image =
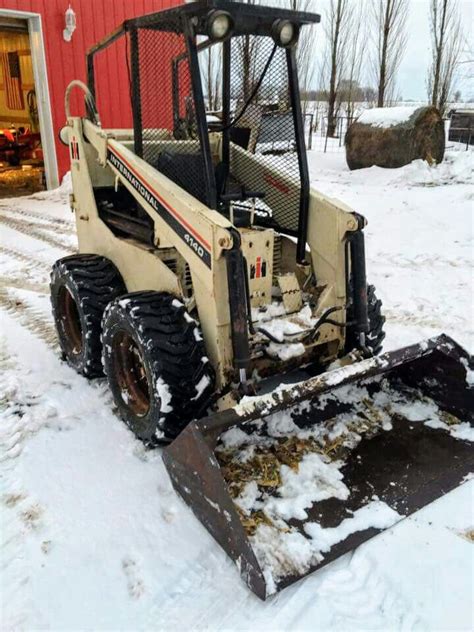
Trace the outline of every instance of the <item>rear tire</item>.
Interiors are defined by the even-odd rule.
[[[103,375],[102,363],[101,324],[103,313],[108,303],[127,291],[120,274],[112,262],[99,255],[70,255],[57,261],[52,268],[50,285],[52,310],[61,349],[65,360],[78,372],[89,378]]]
[[[382,313],[382,301],[377,298],[374,285],[367,285],[367,291],[369,326],[369,330],[366,335],[366,345],[373,355],[377,355],[381,352],[385,335],[383,327],[385,322],[385,318]],[[359,346],[357,334],[353,327],[348,327],[346,335],[345,353],[348,353]],[[347,309],[347,321],[353,320],[352,308]]]
[[[103,319],[103,365],[119,414],[137,437],[149,444],[168,442],[176,437],[192,419],[202,415],[214,392],[215,377],[212,366],[205,354],[205,348],[197,324],[188,314],[183,304],[171,294],[148,291],[125,295],[108,306]]]

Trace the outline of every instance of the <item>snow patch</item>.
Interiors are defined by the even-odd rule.
[[[404,106],[397,106],[399,107],[385,108],[373,108],[365,110],[358,119],[356,122],[382,128],[388,128],[407,122],[420,106],[412,106],[408,107]]]
[[[201,334],[198,328],[196,326],[193,331],[194,337],[196,342],[201,342],[203,339]]]
[[[211,381],[209,376],[204,374],[198,383],[195,388],[196,390],[196,395],[191,399],[194,401],[199,399],[206,388],[210,385]]]
[[[293,530],[287,532],[281,531],[263,523],[258,528],[255,534],[251,539],[252,547],[264,574],[267,586],[267,594],[270,595],[276,592],[278,580],[288,575],[295,574],[302,574],[308,570],[312,564],[316,564],[323,559],[321,554],[315,550],[310,539],[298,532]]]
[[[461,362],[464,366],[466,370],[466,377],[465,379],[467,384],[469,388],[473,388],[474,386],[474,370],[470,368],[468,362],[466,358],[461,358]]]
[[[310,567],[319,563],[324,559],[324,553],[328,552],[334,545],[345,540],[351,534],[371,528],[384,529],[391,527],[404,517],[380,500],[372,500],[366,505],[355,511],[352,516],[343,520],[337,527],[323,529],[318,523],[313,522],[305,524],[305,531],[308,537],[295,530],[282,531],[265,524],[259,525],[255,534],[251,538],[252,546],[261,567],[267,583],[268,594],[273,594],[276,590],[278,581],[286,576],[293,574],[301,575],[308,571]]]
[[[281,465],[281,484],[278,489],[279,497],[270,496],[263,506],[265,513],[273,519],[282,519],[286,521],[293,519],[304,520],[308,518],[306,510],[311,507],[313,503],[332,498],[344,500],[348,498],[349,490],[343,482],[343,476],[339,469],[341,463],[332,462],[315,453],[311,453],[304,456],[300,463],[297,472],[286,465]]]
[[[171,405],[172,396],[170,392],[168,384],[164,381],[162,377],[159,377],[155,385],[155,391],[156,395],[160,400],[161,405],[160,410],[161,413],[170,413],[173,409]]]
[[[322,528],[318,523],[312,522],[306,523],[304,528],[306,533],[313,539],[313,545],[318,551],[325,552],[329,551],[334,545],[344,540],[350,535],[370,528],[383,529],[387,529],[395,524],[404,517],[380,500],[373,500],[366,505],[356,510],[351,517],[344,519],[337,527],[331,528]]]
[[[370,369],[382,364],[378,358],[371,358],[366,360],[365,360],[337,368],[324,374],[324,381],[329,385],[336,385],[349,378],[356,375],[361,375]]]
[[[242,510],[244,514],[249,514],[252,509],[257,505],[257,501],[260,495],[260,492],[257,485],[256,481],[251,481],[246,483],[242,492],[239,496],[235,501],[235,504]]]
[[[236,426],[223,433],[220,438],[225,448],[229,448],[239,446],[249,440],[249,435],[243,431],[237,426]]]
[[[272,342],[267,347],[268,352],[274,357],[278,357],[281,361],[287,361],[293,358],[301,356],[305,353],[305,347],[303,343],[299,343],[279,344]]]

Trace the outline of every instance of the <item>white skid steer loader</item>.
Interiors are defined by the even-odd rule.
[[[66,91],[67,123],[60,135],[70,149],[73,192],[71,203],[76,219],[80,253],[55,262],[51,275],[51,300],[61,348],[68,363],[88,378],[106,375],[118,412],[136,436],[151,446],[168,442],[162,454],[174,487],[238,566],[245,582],[262,599],[330,561],[460,484],[473,467],[473,451],[463,432],[474,419],[474,394],[468,383],[473,359],[446,335],[381,355],[384,319],[373,286],[366,284],[363,216],[310,187],[298,80],[297,47],[300,30],[319,21],[319,15],[219,0],[205,0],[129,20],[87,54],[88,86],[75,80]],[[100,72],[112,66],[102,62],[115,46],[124,59],[126,83],[119,86],[120,98],[130,101],[130,127],[101,124],[95,102],[100,105]],[[86,115],[71,116],[69,100],[73,87],[84,91]]]

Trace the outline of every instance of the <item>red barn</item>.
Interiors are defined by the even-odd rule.
[[[0,10],[0,65],[3,69],[0,86],[0,127],[19,126],[27,132],[40,132],[47,188],[55,188],[69,168],[68,150],[59,142],[58,133],[65,121],[64,104],[65,89],[72,79],[86,80],[85,54],[88,48],[112,31],[126,19],[179,4],[183,0],[3,0]],[[98,93],[98,108],[106,127],[112,119],[114,125],[131,126],[129,96],[120,90],[126,80],[125,50],[118,46],[111,49],[101,62],[104,66],[96,76],[101,83]],[[69,5],[75,14],[70,21],[76,26],[70,37],[65,25]],[[78,100],[74,107],[81,107]]]

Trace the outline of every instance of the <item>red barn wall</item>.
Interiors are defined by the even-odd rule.
[[[58,140],[58,132],[65,122],[64,103],[64,93],[69,82],[74,79],[86,80],[85,54],[88,48],[112,31],[126,19],[181,4],[185,0],[2,0],[0,8],[41,14],[53,122],[60,180],[69,169],[69,159],[68,150]],[[106,72],[100,71],[100,94],[98,100],[98,108],[103,120],[103,125],[131,126],[128,81],[124,76],[125,71],[123,46],[114,46],[114,48],[100,64],[105,64]],[[70,42],[65,42],[62,35],[65,24],[65,12],[70,3],[76,14],[77,27]]]

